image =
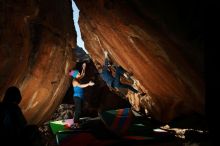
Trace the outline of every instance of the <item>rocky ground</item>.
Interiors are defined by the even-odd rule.
[[[40,131],[44,142],[45,146],[55,146],[56,144],[55,136],[53,135],[49,125],[49,121],[55,121],[57,120],[68,119],[73,117],[73,111],[74,105],[72,104],[61,104],[56,110],[55,112],[50,119],[50,120],[46,122],[42,125],[39,128]]]
[[[161,125],[160,128],[170,132],[171,134],[175,135],[175,138],[165,140],[161,141],[155,141],[151,142],[147,141],[143,142],[134,142],[136,143],[129,142],[129,144],[125,141],[121,142],[121,141],[117,143],[123,144],[138,145],[142,146],[146,145],[155,146],[178,146],[176,145],[183,146],[211,146],[211,140],[210,142],[209,132],[204,119],[203,119],[197,115],[193,115],[193,116],[186,118],[182,118],[175,120],[170,123],[165,125]],[[72,104],[61,104],[52,116],[50,120],[54,121],[55,120],[59,120],[72,118],[73,117],[73,113],[74,105]],[[53,135],[49,125],[49,120],[39,127],[45,146],[56,146],[56,139],[54,135]],[[96,125],[98,127],[97,132],[100,131],[100,133],[106,130],[104,126],[100,123]],[[113,139],[112,135],[109,135],[109,139]],[[107,133],[106,131],[106,137],[108,134]]]

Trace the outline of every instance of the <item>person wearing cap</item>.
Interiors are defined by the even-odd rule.
[[[84,97],[84,92],[83,88],[85,88],[89,86],[93,86],[94,84],[95,83],[91,81],[87,83],[83,84],[80,83],[80,80],[84,77],[85,73],[86,63],[83,63],[82,68],[81,74],[78,70],[70,70],[69,75],[73,77],[72,85],[73,87],[73,97],[75,105],[74,120],[74,124],[75,128],[80,128],[79,124],[79,120],[81,113],[82,104]]]

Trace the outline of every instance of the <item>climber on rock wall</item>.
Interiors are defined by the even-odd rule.
[[[131,86],[132,85],[121,83],[120,79],[121,75],[124,75],[126,71],[120,66],[116,65],[116,69],[115,76],[113,76],[111,71],[110,68],[111,66],[109,62],[108,52],[106,51],[104,51],[105,61],[103,66],[102,67],[98,67],[98,70],[102,78],[107,84],[110,88],[114,88],[114,89],[118,90],[118,88],[125,88],[130,90],[134,93],[141,94],[139,95],[143,96],[146,94],[140,92],[136,89]]]

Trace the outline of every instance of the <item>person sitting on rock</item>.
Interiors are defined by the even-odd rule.
[[[10,86],[6,91],[2,102],[0,102],[0,146],[1,144],[5,145],[5,144],[9,145],[36,146],[42,146],[43,144],[41,136],[39,131],[37,125],[30,125],[28,124],[24,115],[20,107],[19,106],[20,101],[21,103],[22,97],[19,88],[15,86]]]

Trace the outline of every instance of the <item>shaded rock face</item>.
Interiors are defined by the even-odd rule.
[[[87,49],[94,63],[103,63],[104,56],[103,51],[107,49],[114,63],[118,64],[128,71],[133,73],[134,87],[148,94],[142,97],[126,91],[131,105],[137,110],[143,109],[156,119],[163,122],[167,122],[183,114],[189,114],[195,112],[204,113],[204,82],[200,76],[196,71],[195,66],[199,68],[202,63],[199,59],[202,51],[198,51],[199,55],[195,53],[198,49],[192,49],[186,45],[178,44],[181,42],[188,42],[187,38],[183,41],[174,35],[170,35],[168,29],[165,31],[160,29],[160,25],[166,25],[167,21],[160,23],[159,20],[164,19],[149,9],[145,9],[144,1],[126,0],[122,0],[118,1],[114,0],[77,0],[76,2],[80,10],[80,17],[79,21],[83,38]],[[31,123],[39,123],[46,120],[60,103],[71,83],[68,70],[75,65],[75,58],[72,49],[76,46],[75,41],[76,37],[73,30],[71,3],[69,0],[47,0],[43,1],[33,0],[4,0],[0,2],[0,88],[1,100],[5,91],[9,86],[14,85],[18,86],[21,92],[23,98],[20,105],[27,119]],[[108,109],[113,108],[109,104],[119,107],[125,104],[123,100],[116,99],[116,95],[109,93],[105,86],[88,89],[91,97],[87,99],[94,108]],[[93,73],[90,69],[89,79],[93,78]],[[99,99],[99,94],[106,98]],[[195,63],[191,61],[194,57],[196,58]],[[123,78],[123,82],[130,82]],[[91,95],[97,95],[95,99]],[[160,4],[158,0],[154,3]],[[190,52],[186,50],[195,50]]]
[[[0,43],[0,93],[2,98],[5,91],[8,87],[13,85],[18,86],[21,91],[22,97],[22,101],[20,105],[27,119],[31,123],[38,123],[44,121],[55,109],[62,99],[70,83],[70,78],[68,75],[68,71],[73,65],[73,54],[71,49],[74,43],[74,34],[72,22],[72,13],[71,6],[69,1],[51,0],[44,1],[30,0],[22,0],[18,1],[10,0],[4,0],[0,2],[0,36],[1,34]]]
[[[200,113],[204,113],[204,96],[205,92],[203,79],[201,78],[201,74],[197,73],[187,58],[182,51],[191,48],[182,48],[183,45],[179,44],[166,34],[166,32],[153,24],[152,19],[147,19],[148,11],[135,11],[139,2],[137,1],[125,1],[103,0],[95,1],[77,0],[76,2],[80,10],[80,16],[79,21],[85,45],[93,60],[97,64],[102,64],[104,61],[104,56],[103,51],[106,50],[109,52],[113,62],[120,65],[128,71],[133,73],[133,77],[136,82],[135,82],[134,86],[148,94],[144,97],[140,97],[131,93],[128,93],[130,103],[137,110],[144,108],[146,113],[149,113],[156,119],[163,122],[167,122],[183,114],[188,114],[196,112]],[[196,56],[194,53],[191,57]]]

